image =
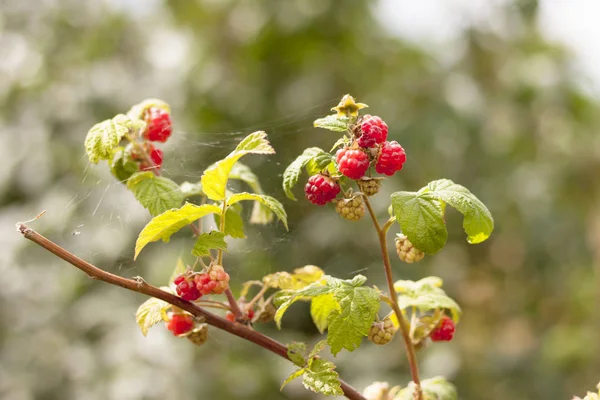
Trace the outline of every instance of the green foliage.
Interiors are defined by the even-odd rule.
[[[283,188],[287,197],[292,200],[296,200],[296,199],[291,189],[298,183],[303,168],[307,167],[307,172],[312,176],[329,165],[333,158],[330,154],[317,147],[312,147],[304,150],[302,154],[295,159],[285,170],[283,176]],[[310,164],[310,173],[308,170]],[[318,167],[322,167],[319,170]]]
[[[238,161],[233,167],[228,178],[240,180],[247,184],[251,188],[254,193],[260,194],[264,194],[258,177],[250,168]],[[273,221],[274,217],[274,213],[270,208],[259,201],[255,201],[250,218],[250,223],[255,224],[267,224]]]
[[[446,179],[431,182],[417,192],[394,192],[391,197],[394,215],[401,227],[402,231],[417,248],[429,254],[433,254],[442,249],[446,242],[448,235],[444,215],[446,203],[451,205],[464,215],[464,221],[463,226],[468,236],[468,241],[473,244],[482,242],[490,236],[494,225],[491,214],[484,204],[465,188]]]
[[[192,254],[198,257],[206,256],[210,256],[210,250],[227,250],[227,244],[224,239],[226,234],[216,231],[211,231],[213,232],[204,233],[198,236],[196,242],[192,251]]]
[[[423,400],[457,400],[458,396],[455,387],[443,377],[439,376],[421,381],[421,387],[423,394]],[[403,389],[396,395],[395,400],[414,400],[415,386],[412,381],[407,387]]]
[[[143,229],[136,242],[134,260],[138,256],[141,250],[149,243],[160,240],[167,242],[170,240],[171,235],[200,218],[212,213],[220,213],[221,209],[217,205],[207,204],[199,206],[189,203],[187,203],[179,209],[169,210],[153,218]]]
[[[96,164],[101,160],[111,160],[114,152],[122,139],[128,132],[134,128],[134,122],[122,113],[112,118],[98,123],[89,130],[85,139],[85,149],[90,162]]]
[[[351,280],[343,280],[327,276],[322,281],[311,284],[299,290],[283,290],[276,295],[276,303],[280,305],[275,315],[276,324],[280,327],[282,318],[286,310],[295,302],[301,300],[305,301],[328,294],[332,295],[319,299],[317,316],[318,327],[324,329],[324,326],[328,326],[328,332],[327,341],[334,355],[345,349],[352,351],[359,347],[363,336],[367,335],[370,327],[379,309],[379,292],[372,288],[361,286],[366,282],[366,278],[361,275],[357,275]],[[326,311],[330,311],[327,317],[323,315]],[[322,322],[325,317],[327,322]]]
[[[111,173],[121,182],[125,182],[134,174],[139,171],[138,165],[134,162],[129,153],[124,147],[120,146],[115,149],[110,165]]]
[[[247,154],[274,154],[275,152],[266,138],[266,132],[259,131],[251,134],[241,141],[233,152],[232,152],[224,159],[216,163],[205,171],[201,179],[202,188],[208,198],[215,201],[221,201],[225,199],[226,193],[226,186],[231,172],[235,163],[243,156]]]
[[[147,335],[149,328],[163,320],[163,315],[170,306],[170,304],[162,300],[152,297],[140,305],[136,313],[136,320],[144,336]],[[162,287],[161,289],[171,292],[168,288]]]
[[[332,131],[339,132],[343,132],[347,131],[349,126],[352,122],[351,118],[343,116],[339,116],[334,114],[321,118],[314,121],[314,127],[326,129]]]
[[[184,196],[178,184],[167,178],[161,176],[157,176],[149,171],[144,172],[139,172],[129,178],[127,185],[139,202],[154,216],[158,215],[168,210],[180,207],[184,199]]]
[[[244,230],[244,222],[240,213],[241,211],[241,207],[229,207],[226,212],[225,217],[225,235],[230,236],[234,238],[240,238],[242,239],[246,237]],[[218,226],[221,219],[219,215],[215,214],[215,220]]]
[[[325,341],[318,342],[310,353],[306,356],[306,345],[303,343],[294,343],[288,346],[288,355],[293,362],[297,365],[303,367],[293,372],[282,384],[281,391],[291,381],[301,376],[303,377],[302,384],[309,390],[329,396],[339,396],[343,395],[338,373],[334,371],[335,365],[331,362],[317,357],[318,353],[324,349],[325,345]]]
[[[332,293],[322,295],[312,298],[311,303],[310,311],[313,322],[321,334],[324,333],[328,326],[328,321],[329,317],[332,313],[341,311],[341,308],[339,304],[335,299]]]
[[[240,201],[251,200],[259,202],[267,207],[274,212],[277,217],[283,222],[284,226],[288,229],[287,220],[287,215],[284,209],[282,204],[276,199],[270,196],[252,193],[242,192],[244,193],[240,193],[234,194],[227,199],[228,206],[235,204]]]
[[[394,283],[394,288],[398,295],[398,302],[401,309],[409,309],[413,307],[422,312],[427,312],[439,309],[443,309],[450,312],[454,321],[458,322],[461,314],[461,310],[458,304],[446,294],[442,287],[442,281],[439,277],[430,276],[415,282],[408,280],[400,280]]]
[[[284,271],[266,275],[262,280],[264,284],[272,288],[287,290],[297,290],[305,287],[322,279],[325,273],[318,267],[312,265],[308,265],[301,268],[295,269],[292,274]]]

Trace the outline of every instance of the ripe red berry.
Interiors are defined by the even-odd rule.
[[[402,169],[403,165],[406,160],[406,155],[404,150],[398,142],[394,141],[390,142],[384,142],[381,148],[380,154],[376,164],[375,168],[378,173],[390,176]]]
[[[246,312],[247,319],[251,320],[253,319],[255,315],[255,311],[252,309],[251,309]]]
[[[306,197],[311,203],[318,205],[324,205],[334,199],[340,192],[340,186],[331,178],[322,174],[318,174],[310,177],[304,189]]]
[[[164,109],[156,107],[152,107],[147,112],[146,120],[148,124],[147,129],[144,135],[146,139],[153,141],[166,142],[172,133],[172,124],[170,114]]]
[[[183,299],[189,301],[194,301],[201,297],[202,295],[198,289],[197,289],[196,285],[192,279],[187,279],[184,275],[180,275],[173,281],[176,286],[176,291],[179,296]]]
[[[233,313],[229,311],[228,311],[225,316],[226,319],[231,322],[235,322],[235,317]]]
[[[442,318],[434,330],[430,333],[430,337],[432,341],[451,341],[453,338],[455,330],[455,325],[452,319],[447,316],[443,316]]]
[[[386,140],[388,133],[388,126],[381,118],[377,116],[365,115],[360,126],[360,130],[361,134],[357,141],[360,146],[368,148],[373,147],[378,144],[382,143]]]
[[[200,274],[195,276],[194,280],[197,290],[204,295],[211,294],[222,294],[229,286],[229,276],[220,265],[212,265],[206,273]]]
[[[148,154],[154,165],[150,165],[147,161],[142,161],[140,164],[140,170],[144,171],[156,169],[160,169],[162,165],[163,159],[163,154],[162,150],[154,147],[153,145],[149,144],[148,149]]]
[[[347,148],[337,150],[336,159],[339,171],[344,175],[355,180],[362,178],[369,167],[369,160],[367,154],[361,150],[354,150]]]
[[[194,327],[194,321],[191,315],[187,314],[173,314],[170,320],[167,325],[167,328],[176,336],[183,335],[191,331]]]

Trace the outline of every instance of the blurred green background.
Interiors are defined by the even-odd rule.
[[[133,241],[150,216],[109,173],[106,165],[88,165],[82,142],[89,127],[148,97],[159,97],[172,105],[176,133],[165,149],[165,174],[176,180],[198,181],[204,168],[228,153],[243,136],[257,129],[266,130],[278,154],[246,160],[262,178],[264,190],[283,201],[290,216],[290,232],[277,225],[248,228],[249,240],[232,242],[225,264],[236,284],[272,272],[314,264],[343,279],[361,272],[380,287],[384,284],[375,235],[367,219],[353,225],[340,219],[331,208],[284,200],[280,177],[286,165],[307,146],[331,147],[337,135],[312,128],[312,120],[329,112],[343,94],[350,93],[389,123],[391,140],[399,140],[409,155],[403,171],[388,181],[374,204],[385,217],[389,192],[417,189],[442,176],[469,187],[492,210],[497,226],[490,240],[476,247],[466,244],[458,212],[449,213],[450,240],[443,252],[416,265],[394,264],[396,278],[416,279],[433,274],[444,278],[446,290],[465,311],[454,342],[429,347],[418,354],[423,378],[444,373],[458,388],[460,399],[565,399],[593,388],[600,378],[600,206],[600,117],[596,95],[575,67],[572,52],[541,34],[536,1],[491,2],[485,6],[488,18],[464,27],[442,46],[403,38],[378,3],[364,0],[178,0],[169,2],[124,0],[0,1],[0,303],[0,399],[316,399],[296,382],[280,393],[278,387],[293,366],[249,343],[211,329],[209,345],[197,349],[158,326],[144,339],[133,317],[143,297],[89,279],[80,272],[21,238],[13,224],[47,209],[47,214],[31,226],[71,251],[105,269],[127,277],[141,275],[154,284],[165,284],[179,254],[187,256],[192,239],[182,234],[168,244],[153,244],[133,263]],[[398,338],[382,349],[367,342],[355,353],[343,353],[335,360],[342,377],[361,390],[376,379],[404,385],[410,380],[403,347]],[[319,340],[305,304],[293,306],[280,331],[269,325],[257,328],[283,342]]]

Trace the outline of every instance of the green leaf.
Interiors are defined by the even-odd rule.
[[[291,190],[298,182],[303,169],[310,161],[315,155],[319,154],[324,151],[317,147],[311,147],[313,148],[308,148],[289,165],[284,172],[283,177],[283,188],[285,193],[288,198],[292,200],[296,200],[296,199]]]
[[[485,241],[490,235],[494,227],[494,223],[493,218],[490,212],[484,204],[466,188],[447,179],[441,179],[429,183],[427,187],[430,190],[423,193],[423,197],[438,200],[448,204],[464,215],[463,227],[468,236],[468,243],[475,244]]]
[[[184,197],[178,185],[173,181],[167,178],[155,175],[149,171],[144,172],[139,172],[129,178],[127,184],[128,188],[132,191],[137,200],[149,211],[151,215],[155,216],[171,209],[180,207]]]
[[[210,250],[227,250],[227,244],[224,239],[226,234],[217,231],[213,231],[208,233],[204,233],[199,236],[196,242],[192,251],[192,254],[198,257],[206,256],[210,255]]]
[[[266,132],[259,131],[251,134],[239,143],[235,150],[224,159],[216,163],[205,171],[201,179],[203,190],[209,199],[216,201],[221,201],[225,199],[227,182],[231,171],[235,163],[243,156],[247,154],[274,154],[275,152],[266,138]]]
[[[304,368],[303,380],[302,381],[304,386],[308,389],[314,392],[323,394],[327,396],[342,396],[343,392],[341,386],[338,373],[334,371],[335,366],[332,362],[322,359],[314,359],[308,368]]]
[[[317,356],[327,345],[327,341],[326,340],[322,340],[318,342],[317,342],[311,351],[308,355],[308,365],[310,366],[313,361]]]
[[[333,155],[327,152],[320,150],[322,151],[318,153],[307,163],[306,168],[309,176],[311,176],[319,173],[326,169],[329,165],[334,164],[335,159]]]
[[[313,283],[299,290],[284,290],[277,293],[275,297],[275,302],[279,305],[276,313],[274,319],[277,324],[278,328],[281,328],[281,320],[284,314],[291,305],[297,301],[302,300],[308,300],[313,297],[328,293],[330,293],[333,289],[332,287],[318,283]]]
[[[257,201],[266,206],[273,211],[278,218],[282,221],[286,229],[288,229],[287,220],[287,215],[284,209],[282,204],[276,199],[270,196],[244,192],[242,193],[238,193],[233,195],[227,199],[228,206],[235,204],[240,201],[247,200],[252,200]]]
[[[332,313],[340,310],[340,306],[338,302],[334,298],[332,292],[327,294],[323,295],[312,298],[311,303],[310,313],[314,323],[321,334],[327,329],[328,323],[328,318]]]
[[[200,183],[195,183],[187,182],[188,181],[181,183],[180,188],[180,190],[185,198],[191,197],[196,195],[203,196],[202,187]]]
[[[124,183],[128,179],[139,170],[137,163],[131,158],[131,155],[124,147],[120,146],[114,152],[110,165],[111,172],[119,181]]]
[[[229,179],[237,179],[242,181],[248,185],[254,193],[263,194],[263,191],[256,173],[255,175],[250,168],[238,161],[233,167],[229,175]],[[272,222],[274,218],[274,214],[270,208],[258,201],[255,201],[250,218],[250,224],[259,224],[264,225]]]
[[[162,100],[153,98],[149,98],[131,107],[131,109],[127,112],[127,116],[132,119],[137,120],[144,120],[144,115],[147,109],[152,107],[156,108],[160,108],[170,113],[170,108],[168,104]]]
[[[379,293],[375,289],[367,287],[348,287],[338,290],[333,293],[340,306],[340,310],[332,313],[328,319],[328,332],[327,341],[331,349],[332,354],[335,355],[344,348],[349,351],[353,351],[359,347],[363,336],[367,336],[368,332],[377,313],[380,305],[379,298]]]
[[[445,203],[449,204],[464,215],[463,227],[468,236],[468,241],[473,244],[482,242],[490,236],[494,226],[493,218],[484,204],[465,188],[446,179],[431,182],[430,184],[417,192],[396,192],[391,195],[394,214],[404,233],[417,248],[429,254],[433,254],[439,251],[445,244],[448,236],[444,217]]]
[[[462,312],[460,307],[454,300],[449,297],[441,287],[443,282],[439,277],[425,277],[417,282],[402,280],[395,282],[394,288],[398,294],[398,302],[401,309],[409,309],[414,307],[423,312],[433,311],[437,309],[444,309],[450,312],[456,324],[459,320]]]
[[[185,273],[187,269],[186,265],[181,257],[179,257],[175,268],[173,271],[169,280],[169,285],[172,285],[177,277]]]
[[[320,118],[314,121],[314,127],[326,129],[332,131],[339,132],[343,132],[347,131],[352,121],[349,117],[341,116],[334,114],[324,117],[325,118]]]
[[[349,145],[350,141],[349,137],[346,135],[344,135],[344,136],[337,140],[332,147],[330,151],[331,153],[339,147]]]
[[[170,304],[156,298],[150,298],[140,305],[136,313],[136,320],[144,336],[146,336],[150,327],[162,321],[163,312],[170,307]]]
[[[303,375],[305,371],[304,367],[295,371],[291,374],[286,379],[282,384],[280,388],[280,391],[282,391],[287,384],[288,384],[295,379]]]
[[[443,377],[439,376],[421,381],[421,387],[424,400],[457,400],[458,396],[455,387]],[[397,400],[413,400],[416,386],[412,381],[407,387],[401,390],[395,398]]]
[[[138,256],[141,250],[149,243],[161,240],[168,242],[171,236],[182,228],[207,215],[213,213],[220,213],[221,209],[217,205],[207,204],[199,206],[190,203],[186,203],[185,205],[178,209],[169,210],[153,218],[143,229],[136,242],[134,260]]]
[[[288,350],[287,354],[291,361],[302,368],[305,364],[306,366],[306,361],[305,357],[307,352],[306,344],[302,342],[294,342],[287,346]]]
[[[111,119],[105,120],[93,126],[88,132],[84,143],[86,152],[90,162],[96,164],[101,160],[109,160],[111,159],[121,140],[130,130],[134,124],[127,116],[120,114]]]
[[[241,207],[239,210],[232,207],[227,209],[225,217],[225,234],[234,238],[240,238],[242,239],[246,237],[244,230],[244,223],[241,214],[240,215]],[[220,217],[217,215],[215,215],[215,219],[219,225]]]

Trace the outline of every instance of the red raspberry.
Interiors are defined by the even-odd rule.
[[[144,161],[140,162],[140,170],[145,171],[155,169],[160,169],[162,165],[163,159],[163,153],[161,149],[156,148],[150,144],[148,150],[150,158],[154,164],[152,167],[148,162]]]
[[[345,148],[337,151],[336,156],[339,171],[344,175],[355,180],[362,178],[369,167],[369,160],[367,154],[360,150],[354,150]]]
[[[255,312],[253,309],[251,309],[246,312],[247,319],[252,320],[254,318]]]
[[[202,295],[196,286],[192,279],[187,279],[184,275],[180,275],[173,281],[176,286],[176,291],[179,296],[183,299],[189,301],[194,301],[201,297]]]
[[[194,327],[194,321],[191,315],[187,314],[173,314],[171,318],[166,327],[176,336],[183,335],[191,331]]]
[[[331,178],[322,174],[318,174],[310,177],[304,188],[307,200],[315,205],[324,205],[334,199],[340,192],[340,186]]]
[[[365,115],[360,126],[361,136],[357,139],[358,144],[362,147],[370,148],[385,141],[388,134],[388,126],[381,118],[377,116]]]
[[[172,124],[170,116],[166,110],[156,107],[152,107],[147,112],[146,121],[148,124],[147,129],[144,135],[145,138],[151,141],[166,142],[172,133]]]
[[[430,337],[432,341],[451,341],[453,338],[455,330],[455,325],[452,319],[447,316],[443,316],[442,318],[434,330],[430,333]]]
[[[226,319],[231,322],[235,322],[235,317],[233,313],[229,311],[228,311],[225,316]]]
[[[406,160],[406,155],[404,150],[398,142],[394,141],[390,142],[384,142],[381,148],[380,154],[376,164],[375,168],[378,173],[390,176],[403,168],[403,164]]]
[[[203,294],[222,294],[229,286],[229,276],[220,265],[212,265],[206,273],[200,274],[195,276],[194,281],[199,292]]]

